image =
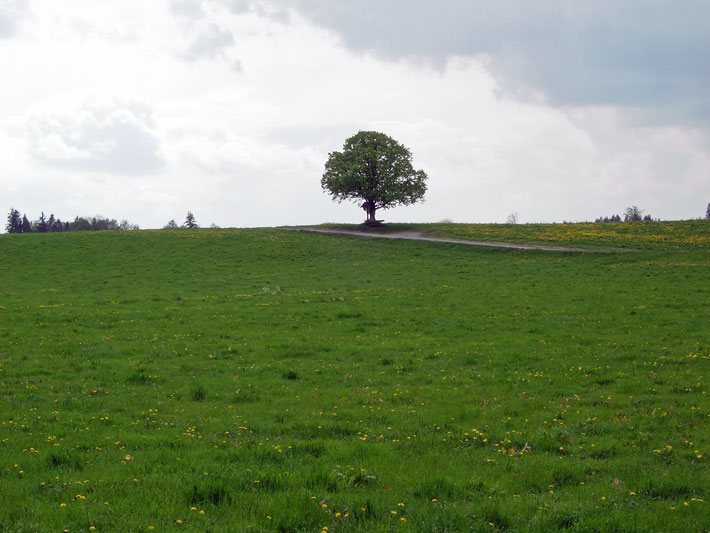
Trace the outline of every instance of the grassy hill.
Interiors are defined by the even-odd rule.
[[[385,226],[369,228],[363,225],[354,225],[324,224],[323,227],[350,229],[380,233],[388,233],[400,231],[418,231],[429,237],[441,237],[480,241],[498,241],[514,243],[551,245],[586,246],[592,249],[605,248],[663,250],[673,250],[710,249],[710,223],[706,220],[690,220],[669,222],[599,223],[525,224],[461,224],[451,223],[429,224],[389,224]]]
[[[0,235],[0,530],[141,531],[150,530],[327,531],[610,530],[700,531],[710,524],[708,493],[710,327],[710,224],[702,222],[639,225],[593,225],[605,235],[591,235],[589,225],[519,226],[417,225],[429,234],[488,240],[515,240],[624,247],[638,251],[598,254],[556,253],[486,249],[439,243],[366,239],[269,229]]]

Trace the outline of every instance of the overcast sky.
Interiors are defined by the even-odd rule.
[[[345,139],[360,130],[378,130],[392,136],[412,150],[415,168],[427,171],[429,189],[424,203],[377,214],[388,221],[504,222],[513,211],[522,222],[592,220],[637,205],[656,218],[681,219],[702,217],[710,198],[710,3],[706,0],[436,0],[0,0],[0,206],[4,218],[12,206],[34,219],[43,211],[65,219],[99,214],[136,223],[144,228],[163,227],[171,218],[182,224],[189,209],[202,226],[263,226],[363,221],[365,214],[355,203],[334,204],[319,183],[329,151],[340,150]]]

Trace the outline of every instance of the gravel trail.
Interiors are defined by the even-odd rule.
[[[584,248],[549,245],[525,244],[501,242],[478,241],[459,239],[432,237],[425,236],[421,232],[411,231],[383,234],[364,232],[353,230],[307,227],[290,227],[284,229],[290,229],[317,233],[341,235],[347,235],[370,238],[399,239],[446,243],[461,244],[466,245],[509,249],[522,250],[533,250],[555,252],[609,253],[629,250],[591,248]]]

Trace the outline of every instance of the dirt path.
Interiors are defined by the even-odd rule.
[[[290,227],[289,229],[318,233],[348,235],[371,238],[399,239],[459,244],[488,247],[521,250],[532,250],[556,252],[608,253],[626,250],[583,248],[549,245],[524,244],[504,242],[491,242],[446,238],[432,237],[428,237],[420,232],[413,231],[399,232],[386,234],[363,232],[352,230],[321,228],[311,227]]]

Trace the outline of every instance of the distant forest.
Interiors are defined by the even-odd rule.
[[[654,220],[651,215],[643,215],[643,211],[634,205],[634,206],[629,207],[625,210],[623,220],[625,222],[631,222],[644,221],[649,222]],[[594,222],[622,222],[622,217],[615,213],[614,215],[597,218]]]
[[[29,220],[25,213],[21,215],[18,210],[11,208],[5,228],[8,233],[40,233],[78,231],[132,230],[139,230],[139,226],[131,223],[124,219],[119,222],[115,219],[106,218],[100,215],[92,217],[76,217],[70,222],[63,221],[57,218],[52,214],[47,218],[43,211],[37,220]],[[634,205],[625,210],[623,217],[617,214],[597,218],[594,222],[599,223],[617,222],[658,221]],[[188,211],[184,224],[178,225],[173,218],[163,229],[194,228],[199,228],[193,213]],[[710,220],[710,204],[708,204],[704,218]],[[515,217],[511,223],[515,223],[517,217],[514,213]],[[217,227],[213,223],[211,227]]]
[[[633,222],[642,221],[646,222],[657,221],[660,219],[655,219],[649,214],[643,215],[644,211],[634,205],[627,208],[624,213],[623,218],[617,214],[598,218],[594,221],[597,223],[604,222],[621,222],[622,220],[625,222]],[[709,202],[705,214],[705,219],[710,219],[710,204]]]
[[[127,220],[118,221],[114,219],[110,219],[99,215],[88,218],[78,216],[71,222],[61,220],[57,218],[52,214],[47,218],[43,211],[38,219],[34,220],[29,220],[25,213],[21,215],[19,211],[12,208],[7,218],[7,223],[5,228],[8,233],[42,233],[76,231],[133,230],[140,229],[137,225],[129,223]]]

